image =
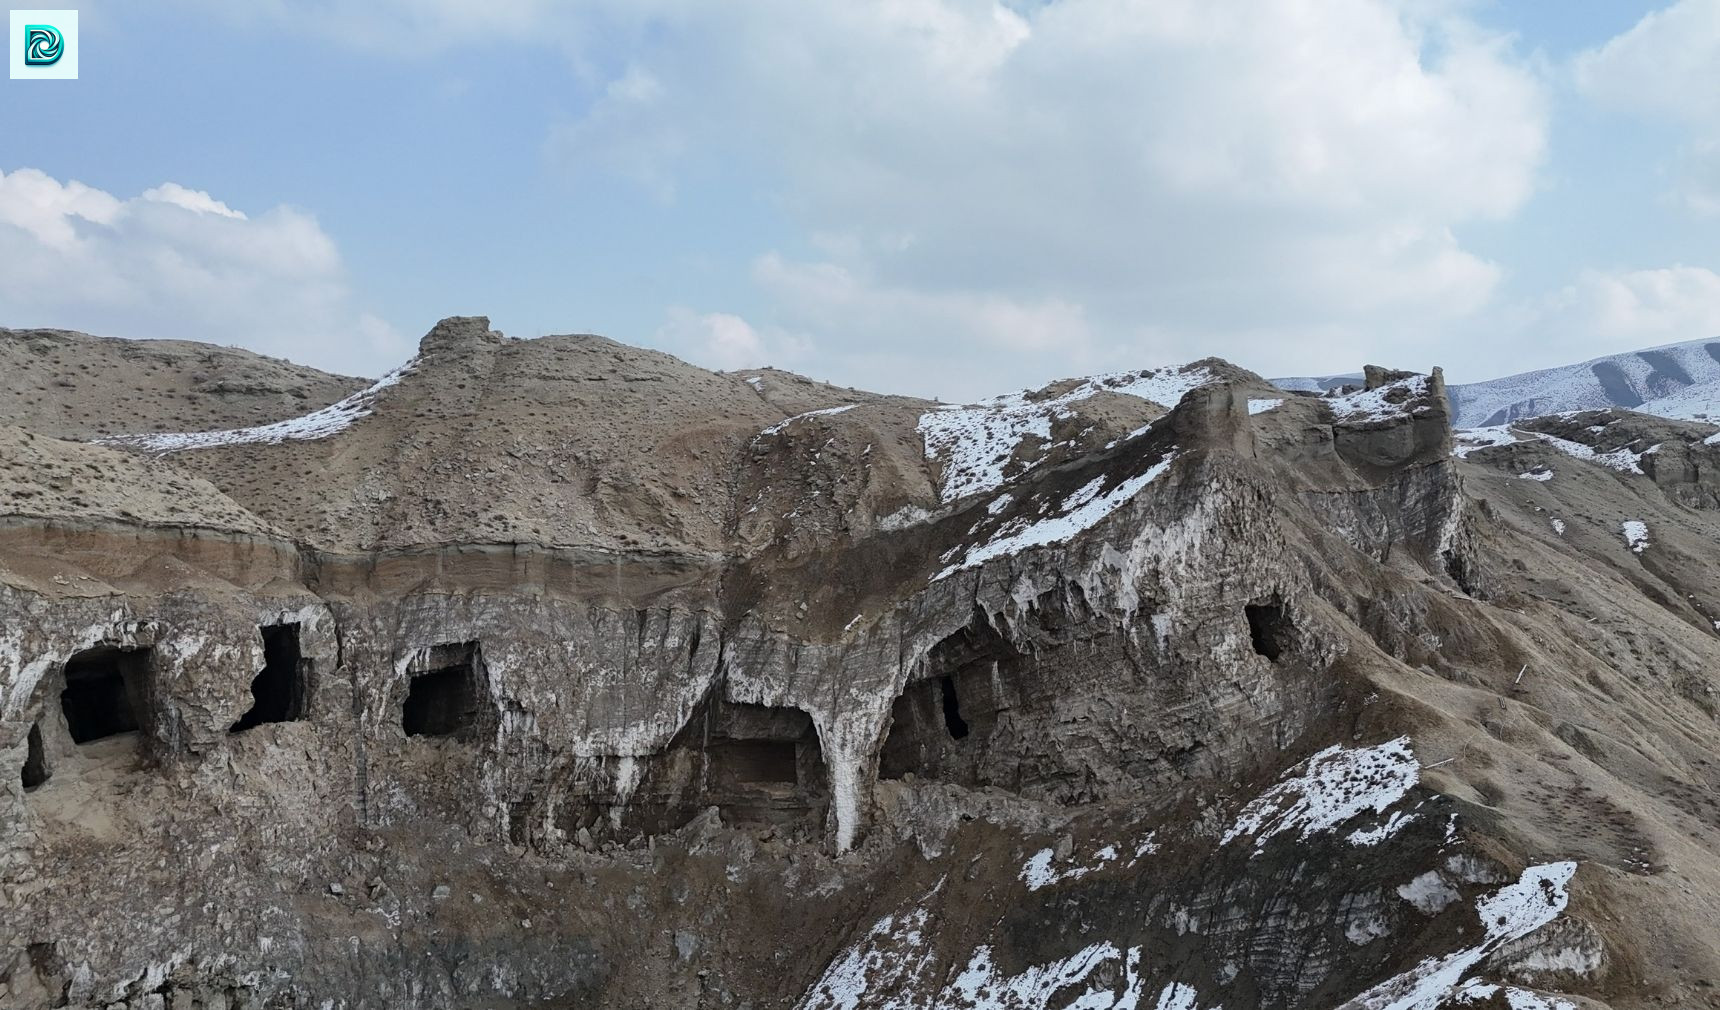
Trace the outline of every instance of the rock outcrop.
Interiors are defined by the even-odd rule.
[[[1716,533],[1706,437],[1695,425],[1578,451],[1569,425],[1454,444],[1443,378],[1369,367],[1362,389],[1290,395],[1223,361],[1097,377],[960,407],[838,389],[770,370],[723,375],[590,335],[513,341],[469,317],[438,323],[410,364],[373,385],[302,379],[299,414],[230,413],[193,431],[119,430],[113,417],[68,428],[61,405],[15,406],[0,445],[0,761],[13,768],[0,797],[0,1006],[256,1007],[772,1006],[829,1007],[1382,1007],[1701,1004],[1720,971],[1702,930],[1720,922],[1713,751],[1720,587],[1702,553]],[[70,371],[82,346],[135,358],[125,344],[68,336],[56,345]],[[1607,469],[1620,447],[1647,465]]]

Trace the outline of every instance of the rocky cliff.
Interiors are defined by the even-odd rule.
[[[1289,394],[1224,361],[1092,377],[960,407],[835,388],[772,370],[721,375],[592,335],[513,340],[465,317],[437,324],[410,363],[371,385],[231,352],[16,331],[0,334],[15,376],[0,443],[0,760],[13,767],[0,798],[0,1006],[251,1007],[1343,1008],[1720,1006],[1720,815],[1712,792],[1720,618],[1713,427],[1610,410],[1456,435],[1441,376],[1370,368],[1354,388]],[[80,393],[131,383],[137,403]],[[146,380],[114,370],[154,361]]]

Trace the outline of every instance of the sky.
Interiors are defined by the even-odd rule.
[[[406,359],[437,318],[473,313],[514,337],[592,331],[718,369],[773,365],[842,384],[960,401],[1080,374],[1223,357],[1266,375],[1348,373],[1369,362],[1422,370],[1438,364],[1458,383],[1720,332],[1720,0],[727,0],[719,4],[672,0],[304,0],[83,4],[78,81],[0,81],[0,325],[229,343],[346,374],[377,375]]]

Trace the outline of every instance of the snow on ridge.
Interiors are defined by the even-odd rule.
[[[1595,358],[1582,362],[1448,387],[1455,423],[1466,427],[1484,424],[1498,417],[1507,421],[1554,411],[1619,407],[1671,417],[1684,415],[1670,412],[1695,409],[1685,401],[1701,396],[1685,392],[1720,382],[1720,362],[1707,350],[1716,338],[1706,338]],[[1692,381],[1687,386],[1664,370],[1663,365],[1672,365]],[[1597,365],[1609,374],[1606,381],[1595,370]]]
[[[1295,831],[1300,839],[1333,829],[1364,812],[1382,813],[1402,798],[1419,780],[1420,767],[1406,736],[1371,747],[1353,749],[1338,743],[1317,753],[1299,765],[1301,773],[1284,778],[1247,805],[1219,844],[1225,845],[1240,837],[1254,835],[1256,853],[1262,851],[1267,840],[1281,833]]]
[[[1253,415],[1271,411],[1281,406],[1284,402],[1284,398],[1250,398],[1247,405],[1249,414]]]
[[[1323,398],[1338,419],[1348,422],[1368,422],[1421,413],[1427,409],[1425,404],[1415,403],[1427,395],[1429,386],[1429,376],[1416,374],[1371,389]],[[1396,400],[1387,398],[1396,395]]]
[[[1635,553],[1640,554],[1651,545],[1648,528],[1645,522],[1638,520],[1628,520],[1621,523],[1622,534],[1629,548]]]
[[[1160,992],[1156,1003],[1144,1002],[1141,946],[1122,950],[1109,941],[1096,941],[1065,957],[1007,974],[996,965],[990,944],[976,946],[962,970],[938,991],[932,993],[934,952],[925,934],[928,916],[924,902],[904,914],[887,916],[872,927],[867,935],[836,957],[796,1005],[796,1010],[934,1010],[961,1007],[971,1010],[1050,1010],[1051,1006],[1101,1010],[1200,1010],[1196,989],[1182,982],[1168,983]]]
[[[1622,473],[1642,475],[1641,459],[1659,450],[1662,443],[1658,443],[1640,452],[1634,452],[1627,446],[1603,453],[1587,445],[1547,433],[1518,429],[1510,423],[1480,428],[1454,430],[1452,455],[1461,459],[1483,449],[1525,441],[1540,441],[1568,456],[1604,466]],[[1552,470],[1545,468],[1518,475],[1523,478],[1544,481],[1552,478]],[[1720,435],[1716,435],[1716,444],[1720,444]]]
[[[1460,429],[1453,432],[1453,456],[1463,459],[1473,452],[1498,446],[1512,444],[1519,441],[1513,428],[1507,424],[1478,428]]]
[[[1481,982],[1477,979],[1469,979],[1463,983],[1463,987],[1452,995],[1457,1005],[1465,1005],[1491,998],[1502,991],[1510,1010],[1577,1010],[1574,1004],[1558,997],[1548,996],[1512,986],[1501,986],[1497,984]]]
[[[161,454],[214,447],[249,444],[278,444],[291,440],[318,440],[339,434],[358,420],[371,414],[376,400],[383,390],[399,383],[402,377],[417,366],[419,359],[415,357],[367,387],[335,403],[299,417],[253,427],[203,432],[168,433],[149,433],[115,436],[93,440],[95,444],[131,447]]]
[[[1017,554],[1030,548],[1063,542],[1095,526],[1168,470],[1178,454],[1174,447],[1142,473],[1127,479],[1101,494],[1096,491],[1103,478],[1097,478],[1065,499],[1056,513],[1032,519],[1016,518],[1000,527],[987,542],[967,548],[961,559],[952,563],[933,578],[934,582],[965,569],[974,567],[996,558]],[[947,562],[963,549],[959,546],[943,556]]]
[[[1558,918],[1569,904],[1569,886],[1578,864],[1566,861],[1532,866],[1524,870],[1518,880],[1478,900],[1475,907],[1485,936],[1477,944],[1444,956],[1427,958],[1412,968],[1365,991],[1342,1005],[1338,1010],[1437,1010],[1453,998],[1482,998],[1481,984],[1466,975],[1500,946],[1530,934]],[[1535,1003],[1511,1001],[1514,1007],[1538,1010]]]
[[[818,980],[804,994],[795,1010],[858,1010],[861,1006],[878,1006],[876,997],[868,998],[869,991],[898,992],[915,985],[932,965],[934,953],[923,934],[930,914],[926,904],[942,885],[941,879],[915,906],[903,913],[887,915],[877,922],[866,935],[833,960]]]
[[[921,415],[917,427],[928,459],[945,464],[941,498],[945,503],[1002,486],[1004,469],[1021,442],[1030,435],[1049,440],[1052,421],[1072,415],[1072,405],[1103,392],[1129,395],[1170,408],[1189,392],[1215,380],[1210,370],[1204,367],[1180,366],[1089,376],[1067,392],[1042,400],[1030,399],[1030,391],[1018,391],[967,405],[947,405]]]
[[[778,434],[792,424],[803,419],[818,416],[839,414],[852,409],[859,404],[847,404],[841,406],[819,409],[806,412],[786,418],[762,430],[756,438]]]
[[[1048,886],[1066,881],[1079,879],[1117,862],[1121,856],[1116,844],[1108,844],[1094,852],[1089,860],[1070,859],[1060,866],[1056,864],[1055,850],[1049,847],[1042,849],[1027,860],[1017,877],[1026,884],[1029,891],[1036,891]],[[1141,859],[1158,851],[1159,847],[1155,839],[1156,832],[1150,832],[1134,844],[1134,855],[1120,865],[1124,867],[1134,866]]]

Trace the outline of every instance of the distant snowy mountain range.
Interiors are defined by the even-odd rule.
[[[1619,407],[1670,418],[1698,420],[1720,420],[1720,341],[1718,337],[1599,357],[1585,362],[1517,374],[1486,381],[1447,387],[1457,428],[1497,425],[1521,418],[1565,411]],[[1360,373],[1344,375],[1276,378],[1269,381],[1286,390],[1321,391],[1361,381]]]

